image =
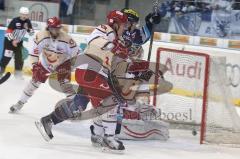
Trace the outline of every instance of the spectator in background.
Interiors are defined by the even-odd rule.
[[[213,9],[211,18],[212,34],[216,37],[225,38],[229,38],[231,35],[231,20],[232,14],[231,16],[232,6],[235,0],[213,0],[211,4],[212,8]]]
[[[75,1],[76,0],[61,0],[60,7],[61,7],[60,12],[60,16],[68,16],[72,14],[73,12],[73,8]]]
[[[4,42],[3,56],[0,62],[0,76],[2,76],[3,72],[4,72],[6,67],[10,61],[13,56],[14,56],[15,60],[15,73],[16,77],[18,77],[22,78],[22,71],[23,65],[22,52],[23,42],[23,38],[27,32],[31,34],[33,33],[32,25],[30,20],[29,19],[29,9],[25,7],[21,7],[19,11],[20,16],[12,19],[12,20],[8,26],[6,32]]]

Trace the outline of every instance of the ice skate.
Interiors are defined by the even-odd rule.
[[[35,121],[35,124],[37,128],[43,137],[46,141],[49,141],[54,137],[51,130],[52,128],[53,123],[49,116],[48,116],[41,118],[40,121]]]
[[[106,152],[121,153],[123,153],[125,149],[125,148],[122,142],[116,138],[115,137],[114,135],[106,135],[106,133],[103,139],[103,151]]]
[[[10,109],[9,113],[16,113],[20,111],[24,105],[24,103],[20,101],[17,102],[17,103],[10,107]]]
[[[91,141],[93,146],[96,147],[103,147],[104,145],[103,141],[103,137],[99,135],[96,135],[94,131],[94,126],[92,125],[90,126],[91,134]]]

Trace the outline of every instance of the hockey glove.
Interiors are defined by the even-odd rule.
[[[39,63],[33,63],[32,66],[32,78],[35,82],[39,82],[44,83],[47,79],[50,73]]]
[[[113,42],[114,46],[112,50],[111,50],[113,53],[121,58],[126,59],[128,56],[129,48],[126,47],[121,41],[122,40],[114,40]]]
[[[153,14],[152,17],[152,23],[155,24],[159,24],[161,21],[161,17],[159,13],[155,14]]]
[[[159,24],[161,21],[161,15],[157,13],[158,14],[150,13],[145,17],[145,19],[146,25],[150,31],[152,30],[152,26],[155,24]]]

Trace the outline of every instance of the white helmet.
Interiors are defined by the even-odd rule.
[[[26,7],[21,7],[19,11],[20,14],[29,14],[29,9]]]

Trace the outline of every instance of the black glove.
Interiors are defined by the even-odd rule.
[[[149,13],[145,18],[146,25],[148,28],[150,32],[152,29],[153,24],[159,24],[161,21],[161,15],[159,13],[155,14],[153,13]]]
[[[152,23],[155,24],[159,24],[161,21],[161,16],[158,12],[157,14],[153,14],[152,17]]]
[[[153,74],[153,72],[149,70],[148,71],[142,72],[139,78],[146,81],[149,81]]]

